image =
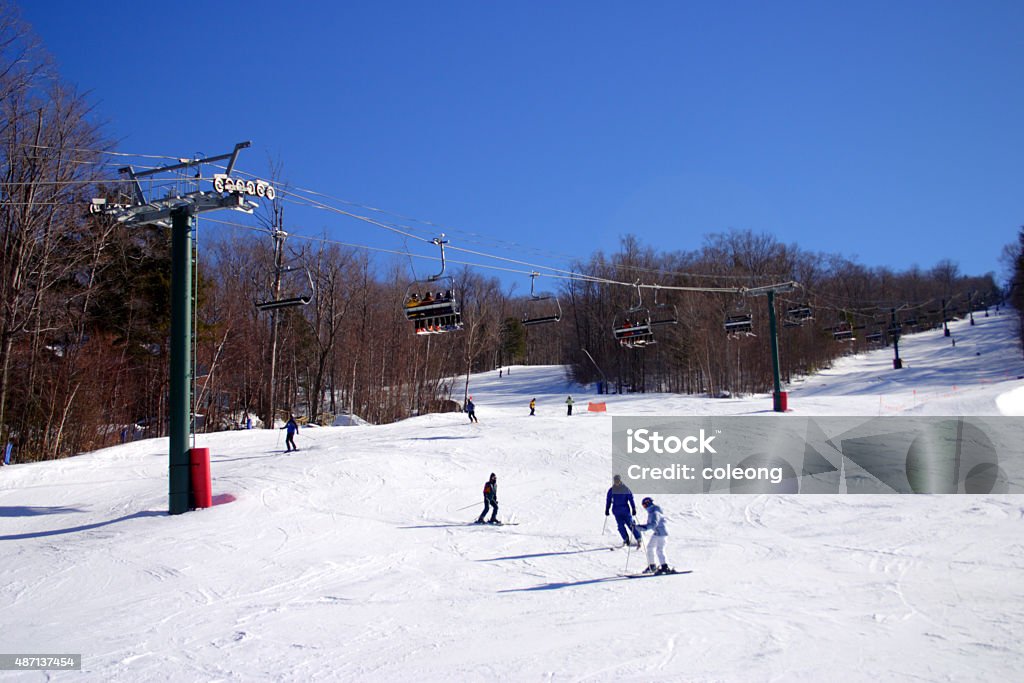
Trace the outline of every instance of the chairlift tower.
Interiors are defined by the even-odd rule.
[[[897,317],[897,307],[891,307],[891,317],[889,333],[893,343],[894,350],[893,369],[897,370],[903,368],[903,362],[899,354],[899,343],[902,331],[902,327]]]
[[[194,216],[211,211],[229,209],[251,214],[257,206],[248,196],[274,197],[273,185],[261,182],[234,180],[231,176],[239,151],[250,146],[250,141],[237,143],[231,152],[211,157],[182,159],[176,164],[138,172],[130,166],[118,170],[132,180],[132,201],[124,204],[113,204],[104,199],[93,199],[89,212],[109,215],[128,226],[157,225],[170,228],[172,233],[171,314],[170,342],[169,469],[169,513],[174,516],[191,510],[191,479],[189,449],[191,419],[191,381],[192,257],[192,231]],[[171,193],[161,199],[146,199],[140,180],[151,176],[200,167],[204,164],[228,159],[226,173],[213,176],[213,191],[198,190],[181,194]]]
[[[775,309],[775,293],[793,291],[800,286],[796,281],[755,288],[746,289],[742,292],[746,296],[754,296],[767,295],[768,301],[770,334],[774,389],[773,394],[773,411],[778,412],[785,412],[787,408],[787,398],[781,387],[780,366],[778,342],[777,320]]]

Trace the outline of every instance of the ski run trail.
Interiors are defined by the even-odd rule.
[[[284,454],[282,431],[258,430],[198,435],[197,445],[211,448],[215,507],[172,517],[167,514],[167,439],[143,440],[62,460],[0,467],[0,653],[82,653],[82,672],[0,672],[0,681],[653,681],[1012,681],[1024,674],[1024,496],[657,495],[669,523],[668,560],[686,575],[628,580],[645,565],[636,551],[608,550],[619,543],[613,520],[602,535],[604,497],[611,480],[611,415],[771,415],[771,396],[718,399],[661,394],[607,396],[608,414],[586,412],[594,389],[567,383],[563,368],[514,366],[505,378],[492,371],[470,378],[479,425],[459,413],[427,415],[384,426],[304,428],[297,437],[300,452]],[[955,347],[938,330],[904,337],[900,346],[907,368],[894,372],[891,348],[843,358],[829,370],[789,386],[792,415],[1024,415],[1024,375],[1014,315],[1005,313],[951,324]],[[481,508],[481,487],[491,471],[497,473],[500,517],[516,526],[471,525]],[[567,418],[564,400],[572,393],[577,414]],[[537,398],[537,417],[528,417],[529,399]]]

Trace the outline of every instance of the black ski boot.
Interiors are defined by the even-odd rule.
[[[481,517],[474,522],[476,524],[484,524],[485,522],[483,518]]]
[[[652,564],[651,564],[641,573],[646,574],[656,574],[658,569],[656,565]]]
[[[662,564],[654,573],[658,575],[676,573],[666,564]]]
[[[500,525],[503,523],[498,520],[494,518],[488,521],[488,524],[496,525]]]

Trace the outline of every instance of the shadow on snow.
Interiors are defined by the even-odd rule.
[[[169,513],[158,511],[141,511],[118,518],[101,522],[45,531],[29,532],[20,534],[0,535],[0,541],[22,540],[74,533],[90,530],[133,519],[148,517],[165,516]]]

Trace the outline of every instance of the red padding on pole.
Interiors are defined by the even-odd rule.
[[[210,466],[210,448],[191,448],[190,453],[191,477],[191,492],[192,504],[194,508],[208,508],[212,506],[212,488]]]
[[[774,394],[774,412],[787,412],[788,408],[788,392],[782,391]]]

